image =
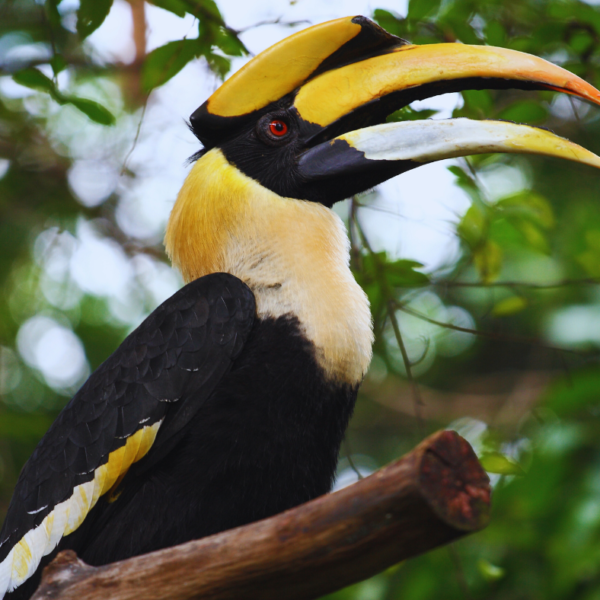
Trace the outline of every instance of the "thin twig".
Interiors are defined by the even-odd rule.
[[[431,342],[430,338],[425,336],[420,336],[419,338],[423,343],[425,347],[420,357],[411,361],[411,367],[415,367],[422,363],[426,358],[430,348]]]
[[[352,263],[357,269],[362,268],[361,252],[357,242],[355,233],[356,223],[356,212],[359,205],[356,196],[353,196],[350,202],[350,210],[348,231],[350,242],[350,248]]]
[[[123,176],[127,169],[128,162],[136,147],[139,140],[140,135],[142,126],[146,112],[149,96],[146,96],[146,99],[143,105],[141,114],[136,131],[136,133],[132,145],[123,162],[123,165],[119,176]]]
[[[357,214],[352,215],[358,232],[365,247],[372,257],[374,262],[374,271],[379,283],[380,288],[382,292],[388,299],[386,306],[387,311],[404,362],[407,378],[411,386],[415,415],[417,421],[418,433],[421,438],[424,436],[425,427],[422,413],[423,401],[417,384],[412,373],[412,366],[406,350],[396,316],[394,306],[396,302],[390,290],[384,274],[382,272],[379,258],[372,248],[364,231],[360,225]]]
[[[575,119],[580,126],[581,124],[581,119],[578,112],[576,105],[573,98],[571,96],[567,96],[568,99],[571,105],[571,106]]]
[[[565,352],[585,356],[594,356],[599,355],[600,351],[596,351],[590,352],[555,346],[542,342],[536,339],[519,336],[512,336],[483,330],[478,330],[462,327],[449,323],[436,320],[423,314],[418,311],[398,302],[394,302],[396,308],[400,310],[427,322],[438,326],[444,328],[500,341],[526,344],[540,347],[559,352]]]
[[[354,472],[357,476],[358,480],[360,480],[364,478],[357,466],[355,464],[352,458],[352,453],[350,443],[347,436],[344,438],[344,443],[346,451],[346,458],[348,461],[349,465]]]
[[[394,332],[403,360],[405,367],[407,379],[411,387],[414,403],[414,409],[420,436],[424,437],[424,421],[422,413],[422,408],[424,405],[419,388],[413,376],[411,363],[407,353],[395,312],[395,302],[391,299],[388,303],[388,316],[392,325]]]
[[[291,27],[302,24],[312,24],[310,20],[305,19],[296,21],[282,21],[282,16],[275,19],[267,20],[260,21],[251,25],[240,29],[234,30],[237,35],[242,34],[252,29],[268,25],[279,25],[289,27]]]
[[[561,353],[559,353],[558,356],[561,366],[562,370],[563,370],[567,385],[571,390],[574,385],[573,380],[572,373],[569,365],[565,359],[564,355]]]
[[[472,176],[474,181],[476,184],[481,195],[484,196],[485,191],[480,180],[479,175],[475,167],[469,159],[468,157],[462,157],[461,162],[464,162],[467,166],[468,170]]]
[[[53,57],[56,57],[57,55],[54,32],[51,23],[46,12],[43,8],[42,12],[44,24],[47,29],[52,51]],[[56,75],[53,69],[53,80],[56,85],[57,79]]]
[[[600,285],[600,278],[589,277],[591,278],[571,279],[566,279],[551,283],[545,284],[541,284],[525,282],[510,281],[488,282],[490,283],[478,282],[468,282],[441,280],[432,281],[431,285],[450,287],[470,287],[475,288],[486,287],[484,288],[501,287],[518,288],[520,287],[534,289],[551,289],[573,285]]]

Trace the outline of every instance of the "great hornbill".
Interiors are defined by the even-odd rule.
[[[198,538],[264,518],[330,491],[340,446],[356,397],[357,389],[369,365],[373,335],[368,300],[350,273],[348,241],[342,222],[330,208],[336,202],[425,163],[451,157],[488,152],[521,152],[551,155],[600,167],[599,157],[547,131],[513,123],[462,119],[386,123],[386,116],[413,101],[449,91],[486,88],[547,89],[566,92],[600,104],[600,92],[576,76],[541,59],[506,49],[458,44],[414,45],[391,35],[364,17],[347,17],[308,28],[264,51],[222,85],[191,117],[191,127],[203,145],[176,201],[166,232],[167,253],[189,283],[154,311],[90,377],[50,428],[21,472],[0,537],[0,599],[7,591],[27,598],[38,584],[41,568],[60,549],[73,548],[86,563],[99,565]]]

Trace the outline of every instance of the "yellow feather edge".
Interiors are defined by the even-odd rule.
[[[38,567],[41,557],[50,553],[56,546],[62,537],[71,533],[77,529],[101,496],[107,492],[122,479],[131,465],[145,456],[152,446],[163,420],[152,425],[144,427],[128,438],[126,444],[109,455],[107,463],[96,469],[93,480],[75,487],[71,496],[68,500],[56,506],[37,528],[29,531],[15,546],[4,561],[11,561],[10,580],[7,587],[8,591],[12,591],[32,575]],[[3,561],[0,565],[0,573],[5,565]]]

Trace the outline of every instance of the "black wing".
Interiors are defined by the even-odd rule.
[[[220,273],[206,276],[185,286],[153,312],[92,375],[67,405],[42,439],[20,474],[0,536],[0,598],[20,585],[35,572],[42,557],[54,549],[62,537],[77,529],[99,498],[117,485],[130,467],[152,449],[144,462],[153,463],[171,449],[183,429],[210,394],[242,349],[252,326],[255,312],[254,296],[248,287],[232,275]]]

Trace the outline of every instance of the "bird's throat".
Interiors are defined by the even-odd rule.
[[[337,215],[328,208],[316,203],[280,197],[245,175],[229,163],[219,149],[212,149],[195,164],[181,190],[169,221],[165,242],[168,254],[187,282],[213,272],[229,272],[247,283],[255,294],[259,318],[277,318],[284,315],[297,316],[307,337],[314,343],[317,359],[329,378],[353,384],[359,383],[367,369],[371,358],[372,330],[368,300],[350,272],[348,242],[343,224]]]

